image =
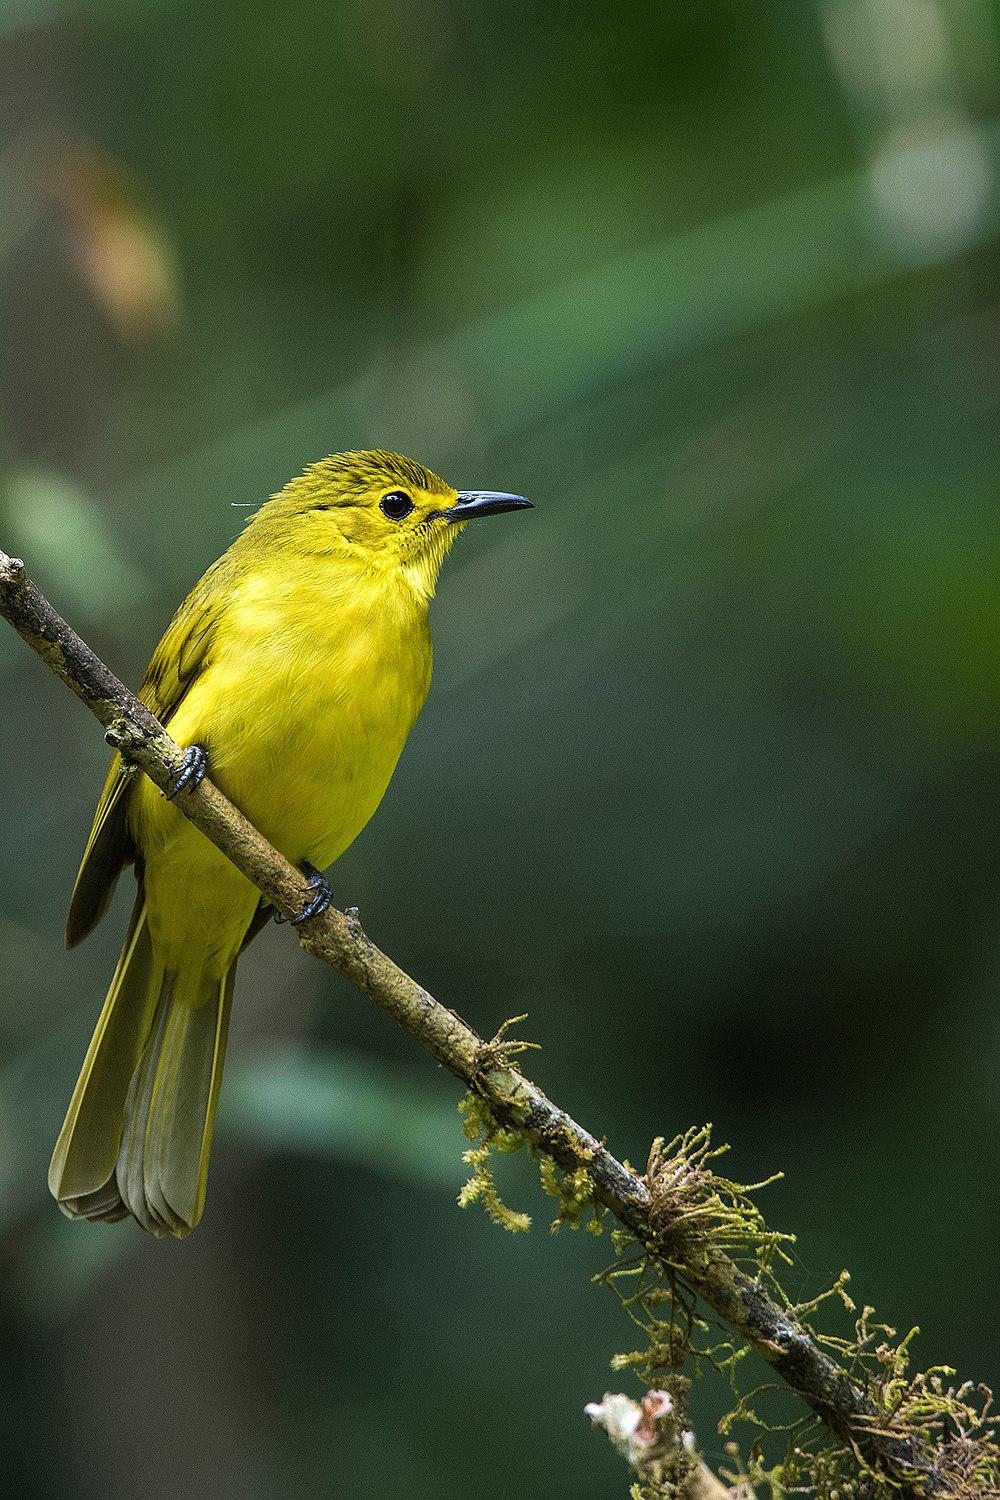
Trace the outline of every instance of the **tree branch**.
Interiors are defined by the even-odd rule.
[[[604,1430],[612,1444],[644,1483],[639,1489],[641,1495],[674,1494],[688,1500],[738,1500],[738,1495],[714,1474],[694,1448],[694,1433],[687,1424],[685,1409],[679,1410],[673,1397],[667,1391],[650,1389],[639,1403],[624,1394],[606,1393],[601,1402],[589,1403],[584,1409],[594,1426]]]
[[[295,932],[302,946],[355,984],[470,1090],[487,1101],[496,1119],[520,1131],[532,1144],[569,1172],[585,1167],[594,1185],[594,1198],[655,1254],[658,1237],[649,1217],[653,1201],[649,1185],[509,1063],[502,1046],[489,1045],[458,1015],[438,1002],[369,940],[354,912],[331,909]],[[953,1492],[948,1479],[927,1462],[910,1438],[875,1428],[875,1412],[862,1388],[757,1281],[751,1280],[726,1253],[701,1248],[675,1269],[698,1295],[766,1361],[839,1438],[853,1445],[867,1463],[899,1482],[903,1494],[941,1495]],[[163,790],[181,763],[182,751],[148,709],[124,686],[59,615],[27,577],[24,564],[0,551],[0,612],[105,726],[107,740]],[[207,778],[175,804],[287,918],[301,911],[305,896],[304,877],[285,860]]]

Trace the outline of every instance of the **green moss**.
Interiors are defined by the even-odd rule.
[[[819,1342],[837,1353],[838,1360],[858,1383],[873,1408],[870,1429],[911,1444],[917,1464],[932,1467],[956,1497],[985,1497],[1000,1494],[1000,1455],[988,1418],[993,1395],[986,1387],[954,1382],[955,1371],[945,1366],[913,1371],[911,1346],[919,1330],[914,1329],[898,1340],[894,1329],[875,1321],[873,1308],[866,1306],[854,1324],[853,1336],[828,1333],[803,1320],[803,1327]],[[856,1441],[837,1441],[817,1418],[805,1418],[793,1424],[764,1424],[749,1403],[770,1387],[759,1387],[741,1398],[719,1427],[726,1434],[739,1422],[756,1428],[748,1459],[734,1471],[748,1473],[752,1484],[799,1490],[833,1500],[837,1497],[894,1497],[910,1482],[919,1493],[921,1476],[916,1466],[908,1473],[904,1466],[892,1477],[868,1464]],[[783,1457],[771,1467],[764,1465],[762,1433],[781,1432],[787,1440]],[[828,1293],[808,1304],[809,1317],[825,1302],[838,1301],[856,1311],[843,1294],[844,1272]]]
[[[471,1142],[480,1142],[464,1152],[463,1159],[472,1169],[471,1175],[458,1196],[459,1207],[464,1208],[479,1202],[495,1224],[512,1233],[527,1231],[531,1225],[531,1216],[512,1209],[502,1201],[488,1160],[493,1149],[510,1155],[526,1144],[523,1135],[498,1123],[485,1100],[478,1095],[468,1094],[458,1106],[463,1116],[463,1132]]]
[[[533,1148],[533,1155],[538,1165],[540,1180],[544,1191],[559,1202],[559,1210],[551,1225],[552,1232],[556,1233],[564,1226],[574,1229],[582,1228],[596,1235],[603,1233],[604,1207],[594,1204],[594,1183],[586,1167],[582,1165],[572,1172],[563,1171],[546,1155]]]
[[[712,1147],[712,1125],[694,1127],[665,1145],[661,1137],[653,1142],[645,1175],[652,1199],[649,1218],[653,1233],[652,1247],[662,1259],[690,1264],[709,1252],[727,1254],[738,1263],[748,1262],[754,1274],[768,1276],[777,1261],[793,1264],[783,1246],[794,1244],[794,1236],[769,1229],[752,1196],[782,1178],[780,1172],[755,1185],[742,1185],[719,1174],[712,1164],[729,1150],[728,1146]]]
[[[515,1059],[528,1050],[540,1050],[539,1044],[508,1036],[509,1029],[527,1019],[526,1014],[504,1020],[493,1039],[479,1046],[475,1061],[475,1079],[477,1083],[489,1073],[507,1069],[519,1072]]]
[[[510,1209],[502,1200],[488,1160],[493,1151],[512,1155],[527,1144],[522,1132],[498,1120],[486,1098],[474,1087],[459,1104],[465,1135],[474,1145],[462,1158],[474,1170],[459,1196],[460,1207],[479,1201],[497,1225],[514,1232],[527,1230],[531,1224],[530,1216]],[[599,1235],[603,1232],[604,1207],[594,1204],[594,1186],[585,1161],[569,1173],[560,1168],[550,1156],[532,1145],[529,1149],[538,1167],[542,1189],[560,1204],[551,1226],[553,1233],[566,1226]],[[510,1028],[527,1018],[521,1015],[504,1022],[494,1038],[480,1048],[476,1060],[475,1077],[478,1083],[489,1073],[502,1069],[517,1072],[516,1057],[536,1044],[507,1036]]]
[[[756,1493],[804,1493],[830,1500],[890,1500],[910,1483],[919,1491],[919,1471],[886,1473],[867,1463],[859,1445],[864,1429],[858,1428],[855,1441],[841,1441],[814,1415],[786,1421],[764,1415],[773,1404],[791,1399],[787,1386],[775,1380],[741,1391],[739,1377],[750,1348],[741,1343],[711,1341],[717,1325],[684,1278],[703,1258],[724,1251],[756,1281],[763,1281],[804,1333],[826,1348],[862,1391],[872,1408],[869,1429],[910,1444],[916,1464],[933,1466],[958,1498],[1000,1495],[1000,1456],[988,1418],[992,1396],[986,1387],[954,1383],[954,1371],[944,1366],[921,1371],[910,1368],[916,1328],[901,1339],[866,1306],[859,1315],[846,1289],[850,1279],[846,1271],[810,1302],[793,1303],[781,1285],[781,1264],[792,1264],[785,1248],[793,1237],[771,1230],[750,1196],[776,1179],[746,1187],[719,1175],[712,1164],[723,1152],[711,1146],[711,1127],[690,1130],[670,1143],[654,1142],[647,1171],[654,1236],[648,1246],[616,1232],[617,1262],[595,1279],[609,1286],[644,1337],[640,1347],[613,1357],[613,1368],[629,1368],[646,1383],[663,1385],[666,1373],[690,1366],[696,1375],[707,1367],[727,1377],[737,1401],[719,1425],[724,1437],[741,1425],[752,1430],[746,1458],[733,1443],[728,1450],[732,1467],[723,1477]],[[843,1333],[819,1325],[836,1313],[853,1316],[853,1326]],[[778,1438],[784,1450],[776,1462],[764,1456]]]
[[[730,1441],[727,1481],[750,1494],[804,1493],[826,1500],[890,1500],[910,1486],[919,1493],[921,1467],[932,1466],[958,1500],[1000,1495],[1000,1453],[988,1421],[992,1396],[986,1388],[958,1382],[950,1368],[911,1369],[914,1328],[901,1339],[866,1306],[859,1315],[849,1293],[847,1271],[811,1301],[794,1303],[781,1284],[793,1237],[769,1227],[753,1196],[778,1178],[747,1186],[719,1174],[716,1164],[727,1148],[713,1146],[710,1125],[652,1145],[645,1175],[651,1198],[648,1242],[640,1243],[624,1228],[611,1230],[617,1260],[594,1279],[612,1290],[641,1337],[633,1349],[614,1355],[612,1368],[629,1370],[650,1386],[679,1388],[684,1368],[696,1376],[709,1370],[729,1380],[735,1403],[719,1425],[722,1436],[749,1428],[747,1454]],[[782,1405],[795,1399],[780,1380],[743,1390],[741,1379],[751,1349],[720,1326],[694,1290],[700,1268],[725,1255],[757,1284],[763,1283],[805,1335],[823,1347],[858,1386],[872,1411],[867,1428],[899,1443],[915,1464],[911,1473],[900,1461],[891,1475],[871,1466],[862,1451],[865,1428],[859,1425],[851,1438],[838,1437],[814,1415],[783,1420]],[[460,1103],[472,1174],[458,1198],[462,1207],[479,1201],[496,1224],[512,1233],[529,1229],[531,1219],[503,1203],[489,1163],[492,1153],[515,1153],[528,1144],[522,1132],[500,1123],[481,1094],[472,1092]],[[603,1207],[594,1203],[594,1184],[585,1161],[568,1172],[532,1144],[543,1190],[560,1205],[552,1226],[602,1232]],[[505,1040],[506,1025],[484,1049],[483,1068],[511,1067],[512,1052],[527,1044]],[[665,1472],[632,1487],[639,1500],[680,1496],[677,1477]]]

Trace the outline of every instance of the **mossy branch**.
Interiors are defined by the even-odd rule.
[[[581,1195],[579,1173],[584,1169],[591,1185],[583,1196],[609,1211],[649,1255],[659,1258],[775,1371],[853,1452],[865,1470],[883,1475],[903,1493],[933,1496],[959,1493],[959,1486],[928,1446],[877,1407],[858,1378],[808,1330],[794,1310],[774,1298],[761,1275],[748,1275],[738,1263],[742,1247],[767,1232],[748,1215],[735,1183],[718,1188],[718,1201],[708,1208],[694,1190],[707,1168],[697,1142],[684,1152],[683,1169],[665,1151],[655,1151],[645,1176],[630,1169],[522,1074],[503,1035],[487,1044],[461,1017],[438,1002],[369,940],[355,912],[329,911],[295,931],[303,948],[341,973],[384,1010],[485,1105],[497,1127],[513,1131],[570,1176],[567,1216]],[[57,613],[28,578],[23,563],[0,552],[0,613],[104,725],[107,740],[162,789],[180,766],[182,751],[161,725]],[[208,779],[174,804],[255,884],[267,901],[288,917],[299,913],[305,900],[304,880]],[[476,1156],[472,1192],[497,1209],[484,1177],[485,1158]],[[919,1404],[919,1391],[907,1398]]]

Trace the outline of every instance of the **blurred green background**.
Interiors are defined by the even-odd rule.
[[[997,509],[999,8],[986,0],[694,0],[540,7],[511,0],[297,0],[294,4],[5,0],[0,15],[0,542],[133,685],[174,606],[256,503],[327,451],[378,444],[412,454],[457,483],[528,493],[535,513],[472,531],[448,564],[435,610],[436,684],[379,815],[332,875],[337,901],[357,904],[375,940],[486,1034],[524,1010],[539,1083],[637,1163],[654,1135],[711,1118],[743,1179],[787,1171],[765,1203],[771,1221],[800,1235],[789,1291],[812,1296],[846,1264],[856,1292],[899,1328],[921,1323],[920,1359],[999,1381],[996,1310],[1000,944],[1000,516]],[[546,1234],[548,1204],[520,1162],[504,1173],[509,1199],[536,1212],[535,1231],[513,1240],[454,1204],[463,1177],[456,1087],[349,987],[271,929],[244,959],[207,1215],[183,1245],[64,1222],[45,1193],[45,1166],[122,937],[128,898],[80,952],[64,953],[60,928],[106,758],[98,728],[9,631],[0,630],[3,858],[0,868],[0,1446],[5,1491],[34,1497],[243,1496],[620,1497],[625,1471],[581,1415],[584,1402],[628,1382],[607,1368],[634,1330],[588,1277],[611,1258],[608,1241]],[[693,1405],[708,1456],[729,1391],[704,1378]]]

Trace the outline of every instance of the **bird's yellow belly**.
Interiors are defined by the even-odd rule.
[[[208,775],[287,859],[298,865],[307,859],[322,870],[339,857],[361,831],[379,805],[426,694],[431,666],[426,636],[398,636],[381,629],[378,634],[351,632],[303,644],[285,639],[262,642],[257,651],[225,653],[197,679],[169,724],[170,732],[182,746],[200,742],[208,750]],[[257,905],[257,892],[148,781],[137,788],[131,823],[145,860],[151,928],[158,948],[178,949],[187,944],[218,946],[220,963],[231,961]]]
[[[342,681],[334,691],[324,692],[322,682],[315,683],[298,698],[286,701],[286,714],[280,714],[281,698],[252,726],[240,726],[230,748],[223,742],[215,759],[210,753],[210,773],[267,838],[294,864],[307,859],[322,870],[338,858],[366,825],[382,799],[423,699],[392,672],[354,692]]]

